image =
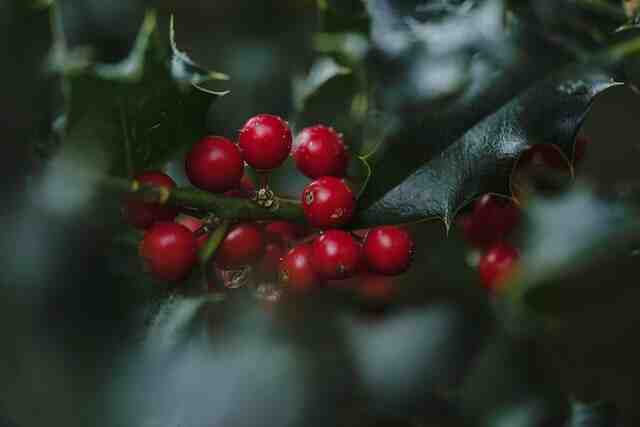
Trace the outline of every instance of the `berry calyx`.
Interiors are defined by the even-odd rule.
[[[153,225],[145,234],[140,247],[140,254],[151,274],[159,279],[169,281],[179,281],[186,278],[197,261],[197,254],[196,241],[191,231],[184,226],[173,222],[160,222]]]
[[[225,270],[230,270],[252,264],[258,261],[262,255],[264,250],[264,239],[261,231],[256,225],[245,223],[233,226],[228,233],[217,250],[216,257],[216,264],[218,268]]]
[[[185,170],[190,182],[195,186],[201,189],[215,193],[223,193],[239,186],[244,172],[244,163],[239,148],[226,138],[218,136],[207,136],[195,144],[188,153],[185,162]]]
[[[346,149],[341,136],[332,128],[322,125],[316,125],[302,130],[297,138],[293,154],[298,169],[305,175],[310,178],[314,179],[326,176],[342,177],[346,174],[348,163],[348,157]]]
[[[187,215],[181,215],[176,218],[176,222],[186,227],[194,233],[194,237],[196,238],[197,247],[199,248],[207,242],[208,236],[205,232],[200,235],[195,235],[199,230],[203,227],[204,223],[201,219]]]
[[[478,268],[481,280],[484,286],[491,291],[499,291],[512,272],[519,258],[519,251],[508,243],[501,242],[489,248],[481,257]]]
[[[354,194],[347,184],[341,179],[333,177],[323,177],[312,182],[305,187],[302,196],[302,203],[305,216],[310,224],[314,227],[325,229],[328,228],[337,228],[342,226],[349,222],[354,213],[356,204]]]
[[[461,223],[464,235],[468,242],[475,247],[482,248],[486,247],[504,238],[516,228],[520,221],[521,214],[518,206],[512,199],[491,194],[485,194],[475,202],[471,215],[462,218]]]
[[[368,232],[363,245],[363,252],[367,265],[371,271],[383,275],[397,275],[406,271],[410,267],[414,245],[412,238],[405,229],[395,226],[384,226],[372,229]]]
[[[305,293],[311,291],[321,283],[321,279],[312,266],[313,248],[311,244],[304,243],[296,246],[286,253],[280,262],[279,273],[281,280],[288,290],[294,293]]]
[[[258,170],[269,170],[277,168],[284,162],[291,152],[292,142],[292,135],[287,122],[278,116],[266,114],[260,114],[249,119],[240,131],[239,136],[239,144],[244,159],[249,165]]]
[[[171,221],[176,217],[177,212],[173,207],[160,204],[147,202],[132,197],[127,199],[123,207],[123,215],[126,221],[133,226],[140,229],[146,229],[156,222],[167,221]],[[171,189],[176,187],[176,184],[172,178],[160,171],[149,171],[138,175],[134,179],[142,185],[151,185]]]
[[[356,274],[359,270],[361,258],[361,245],[355,240],[351,234],[340,230],[329,230],[316,239],[313,245],[313,253],[312,260],[313,268],[320,277],[327,280],[337,280],[349,278]]]

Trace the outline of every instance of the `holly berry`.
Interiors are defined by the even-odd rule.
[[[344,225],[352,218],[356,204],[354,194],[347,184],[343,180],[333,177],[323,177],[312,182],[305,187],[302,196],[302,204],[305,215],[309,223],[314,227],[326,229],[339,227]]]
[[[180,215],[176,220],[176,222],[186,227],[195,234],[199,230],[203,227],[204,223],[202,220],[188,215]],[[204,244],[205,244],[208,238],[207,234],[204,233],[198,236],[195,236],[196,238],[197,247],[200,248]]]
[[[348,162],[348,156],[341,135],[331,128],[323,125],[317,125],[303,129],[297,138],[296,145],[294,149],[294,156],[297,167],[303,174],[310,178],[314,179],[326,176],[343,177],[346,173]]]
[[[256,225],[244,223],[233,226],[230,230],[217,250],[216,259],[216,264],[218,268],[225,270],[230,270],[255,263],[259,260],[263,253],[264,249],[264,239],[261,231]]]
[[[360,265],[361,257],[361,246],[354,238],[351,234],[340,230],[329,230],[316,239],[313,245],[313,251],[312,262],[314,270],[324,279],[329,280],[336,280],[345,279],[356,274]]]
[[[273,242],[288,246],[297,239],[303,236],[304,231],[300,225],[284,221],[274,221],[265,225],[264,229],[266,241]]]
[[[405,229],[395,226],[385,226],[371,229],[367,234],[363,246],[363,253],[367,264],[370,270],[381,275],[397,275],[406,271],[410,267],[414,244],[412,238]]]
[[[560,150],[555,145],[549,144],[536,144],[531,147],[522,154],[519,159],[511,177],[511,184],[514,197],[524,204],[531,194],[539,193],[548,194],[557,194],[561,189],[566,187],[570,182],[572,178],[572,172],[570,162]]]
[[[186,278],[197,261],[197,254],[196,241],[192,232],[184,226],[173,222],[157,222],[146,232],[140,247],[140,253],[147,267],[153,275],[159,279],[169,281],[179,281]]]
[[[311,244],[307,243],[303,243],[291,249],[282,259],[279,266],[281,280],[289,290],[295,293],[305,293],[310,291],[321,283],[321,279],[312,266],[313,248]]]
[[[239,198],[249,198],[255,191],[255,185],[250,177],[245,173],[241,179],[239,185],[235,188],[224,193],[224,195],[228,197]]]
[[[591,145],[591,139],[587,136],[581,133],[577,135],[575,140],[574,151],[574,163],[580,163],[584,158],[586,154],[588,146]]]
[[[171,221],[176,217],[177,212],[173,207],[155,203],[144,202],[138,199],[130,198],[125,203],[123,210],[123,215],[126,221],[136,228],[143,229],[149,228],[153,223],[163,221]],[[152,185],[169,189],[175,188],[176,184],[171,177],[159,171],[149,171],[138,175],[134,179],[143,185]]]
[[[264,250],[264,254],[259,266],[260,272],[264,279],[270,279],[276,277],[279,271],[280,261],[285,254],[284,247],[277,243],[267,243]]]
[[[239,186],[244,173],[244,163],[240,151],[237,146],[227,139],[219,136],[207,136],[193,146],[186,157],[185,166],[186,173],[191,183],[198,188],[215,193],[222,193],[235,188]]]
[[[520,221],[521,214],[518,206],[512,199],[491,194],[485,194],[475,202],[473,210],[470,216],[462,217],[461,223],[465,237],[473,246],[481,248],[486,247],[502,239],[514,230]]]
[[[500,242],[489,248],[485,254],[481,257],[478,268],[483,285],[490,290],[495,291],[499,290],[511,273],[515,265],[519,258],[519,253],[517,249],[505,242]]]
[[[244,159],[249,165],[258,170],[270,170],[279,167],[286,159],[290,153],[292,145],[292,135],[287,122],[278,116],[266,114],[261,114],[249,119],[240,131],[239,136],[239,143]]]
[[[393,279],[387,276],[376,275],[369,273],[365,273],[363,276],[359,277],[360,281],[358,288],[358,292],[363,298],[380,302],[387,302],[392,299],[396,291],[396,287],[394,286]]]
[[[518,168],[530,168],[534,167],[561,170],[565,170],[569,168],[569,164],[567,159],[557,146],[550,144],[535,144],[522,153],[518,160],[517,164]]]

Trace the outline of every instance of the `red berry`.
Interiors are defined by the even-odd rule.
[[[286,159],[290,154],[292,143],[292,135],[288,125],[283,119],[274,115],[262,114],[253,117],[249,119],[240,131],[239,138],[239,143],[244,159],[249,165],[258,170],[270,170],[279,167]]]
[[[366,299],[383,302],[387,302],[392,299],[396,291],[396,287],[394,286],[393,279],[387,276],[382,276],[368,273],[360,277],[360,282],[358,288],[358,293]]]
[[[535,144],[521,154],[518,160],[517,167],[520,168],[532,168],[541,167],[550,169],[565,170],[569,168],[569,164],[567,159],[561,151],[555,145],[549,144]]]
[[[499,290],[511,273],[519,257],[519,251],[505,242],[500,242],[490,248],[481,258],[479,264],[479,273],[483,284],[487,288],[493,291]]]
[[[292,248],[283,258],[280,263],[280,276],[282,281],[289,290],[295,293],[302,293],[309,292],[321,283],[320,277],[314,270],[312,265],[313,249],[311,244],[305,243]]]
[[[244,170],[244,163],[238,147],[226,138],[218,136],[207,136],[195,144],[188,153],[185,162],[186,174],[193,185],[204,190],[216,193],[221,193],[239,186]]]
[[[461,219],[463,230],[465,237],[473,246],[481,248],[486,247],[502,239],[514,230],[520,221],[520,209],[516,203],[511,199],[490,194],[485,194],[475,202],[472,214]]]
[[[137,228],[146,229],[150,227],[153,223],[163,221],[171,221],[176,217],[177,212],[173,207],[154,203],[145,202],[138,199],[130,198],[126,201],[123,211],[123,214],[127,222]],[[176,183],[167,175],[158,171],[149,171],[136,176],[134,179],[143,185],[152,185],[171,189],[176,187]]]
[[[351,219],[355,210],[355,198],[353,192],[343,180],[333,177],[323,177],[308,184],[305,188],[302,195],[302,203],[305,215],[308,221],[313,227],[322,228],[331,228],[343,226]]]
[[[248,198],[252,195],[255,190],[255,185],[250,177],[245,173],[240,181],[239,185],[235,188],[224,193],[225,196],[237,198]]]
[[[300,225],[284,221],[274,221],[265,225],[264,231],[266,240],[270,242],[273,242],[288,246],[293,242],[304,235],[304,230]]]
[[[194,234],[203,227],[204,223],[203,221],[197,218],[191,216],[185,215],[180,215],[176,220],[176,222],[186,227],[194,233]],[[204,244],[205,244],[208,238],[208,235],[204,233],[196,237],[197,247],[200,248]]]
[[[294,149],[294,156],[297,167],[303,174],[310,178],[314,179],[326,176],[342,177],[346,174],[348,163],[348,156],[341,135],[331,128],[323,125],[317,125],[303,129],[297,138],[296,145]]]
[[[216,264],[220,269],[229,270],[252,264],[258,261],[262,255],[264,250],[264,239],[261,231],[256,225],[244,223],[233,226],[217,250],[216,259]]]
[[[279,271],[280,261],[285,254],[283,247],[277,243],[266,243],[264,251],[264,255],[260,263],[259,268],[261,274],[262,272],[263,279],[270,279],[276,277]]]
[[[173,281],[178,281],[186,278],[197,261],[197,254],[196,241],[191,231],[182,225],[171,222],[157,222],[146,232],[140,247],[140,253],[147,267],[155,277],[162,280]]]
[[[351,234],[340,230],[329,230],[321,235],[313,244],[313,253],[312,262],[314,270],[324,279],[331,280],[336,280],[345,279],[352,276],[357,272],[360,265],[361,257],[361,245],[355,240]]]
[[[396,226],[385,226],[371,229],[365,239],[363,246],[363,251],[366,262],[371,271],[383,275],[397,275],[406,271],[410,267],[414,244],[412,238],[406,230]]]
[[[586,154],[588,146],[591,145],[591,139],[587,136],[581,133],[575,138],[574,153],[574,163],[580,163],[584,158]]]

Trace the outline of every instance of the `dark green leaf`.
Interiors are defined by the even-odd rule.
[[[225,93],[214,91],[209,87],[213,81],[225,79],[225,75],[206,71],[192,62],[187,55],[176,48],[172,21],[170,45],[161,41],[156,25],[156,15],[151,12],[146,16],[134,46],[127,58],[116,64],[95,63],[87,50],[67,52],[63,40],[58,40],[58,57],[54,65],[63,74],[67,107],[65,139],[66,143],[98,146],[109,163],[111,172],[119,175],[130,174],[140,169],[160,168],[169,160],[182,152],[206,132],[206,113],[213,99]]]
[[[458,209],[480,194],[490,192],[509,194],[509,177],[517,157],[533,143],[552,143],[560,147],[568,158],[572,157],[574,139],[595,96],[604,90],[616,84],[610,72],[590,66],[579,66],[569,68],[542,81],[474,127],[439,155],[429,161],[399,185],[360,213],[359,220],[364,224],[399,223],[415,222],[430,218],[440,218],[449,226]],[[384,169],[384,161],[378,166]]]
[[[614,288],[602,286],[612,269],[601,267],[613,262],[621,274],[626,270],[632,271],[635,261],[631,251],[640,234],[640,223],[633,209],[620,202],[598,198],[584,187],[558,198],[547,200],[539,200],[531,204],[526,211],[527,220],[524,235],[523,256],[517,282],[512,288],[514,295],[519,295],[528,306],[545,313],[566,313],[570,311],[581,310],[588,304],[599,304],[617,295],[623,288],[635,286],[623,280],[619,281]]]
[[[369,205],[380,198],[426,162],[437,156],[472,127],[507,103],[532,84],[569,61],[572,57],[527,26],[525,22],[514,17],[506,21],[506,27],[498,32],[509,35],[509,40],[503,42],[503,47],[487,46],[464,62],[464,71],[469,74],[463,91],[438,103],[427,102],[423,105],[406,106],[396,115],[395,126],[376,157],[371,159],[372,164],[383,163],[385,174],[374,174],[371,185],[363,201],[363,205]],[[422,63],[429,63],[440,59],[430,57],[429,51],[423,49],[398,57],[375,54],[371,56],[375,69],[384,70],[383,74],[376,78],[382,98],[387,91],[392,96],[396,93],[398,85],[408,85],[413,81],[405,76],[408,71]],[[505,61],[493,58],[492,52],[503,50],[512,54]]]
[[[615,406],[606,402],[595,402],[585,403],[573,400],[571,403],[571,414],[567,427],[616,427],[618,424],[617,420],[618,418]]]

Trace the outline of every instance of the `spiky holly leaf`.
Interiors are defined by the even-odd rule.
[[[586,188],[578,188],[561,197],[547,200],[538,200],[531,203],[525,211],[526,215],[522,261],[513,285],[508,288],[513,300],[522,301],[529,307],[540,313],[565,313],[575,310],[583,310],[586,304],[600,303],[616,296],[620,290],[635,284],[620,280],[614,287],[601,285],[610,281],[612,270],[623,276],[624,270],[633,273],[635,261],[632,250],[640,239],[640,224],[636,210],[627,203],[597,197]],[[593,271],[593,266],[597,266],[597,271]]]
[[[170,31],[170,43],[163,43],[158,29],[155,12],[148,12],[130,54],[119,63],[106,64],[95,61],[91,58],[91,52],[79,50],[68,51],[60,34],[58,38],[55,67],[62,75],[65,85],[66,107],[65,139],[66,144],[89,145],[98,146],[107,161],[111,172],[118,175],[130,174],[138,170],[161,167],[170,159],[178,155],[206,132],[205,121],[207,111],[213,99],[226,93],[209,88],[217,81],[227,79],[225,75],[205,70],[194,63],[185,53],[178,50],[174,38],[173,19]]]
[[[536,82],[574,60],[590,55],[596,49],[606,48],[615,38],[611,33],[622,10],[621,4],[595,10],[589,8],[606,2],[541,2],[515,1],[503,2],[490,0],[425,2],[391,2],[387,0],[366,2],[372,21],[372,47],[370,57],[372,76],[385,109],[395,111],[400,121],[376,156],[370,159],[373,167],[380,163],[385,172],[373,174],[369,190],[363,197],[363,205],[370,205],[382,197],[425,163],[438,156],[466,132]],[[571,23],[571,29],[556,23]]]
[[[510,282],[506,284],[502,306],[508,314],[504,323],[510,330],[538,338],[542,347],[544,372],[565,390],[590,399],[615,399],[622,406],[632,404],[632,391],[640,376],[637,364],[639,349],[629,344],[635,341],[634,325],[638,323],[637,249],[640,241],[637,188],[625,189],[624,198],[602,197],[585,187],[579,186],[573,190],[552,199],[531,201],[525,212],[521,261]],[[589,407],[584,407],[582,416],[576,418],[586,425],[615,425],[603,418],[604,423],[596,422],[597,412],[592,414]]]
[[[596,95],[618,83],[614,81],[612,72],[593,66],[579,65],[571,67],[540,82],[471,129],[439,155],[431,159],[399,185],[359,213],[359,221],[365,224],[398,223],[415,222],[431,218],[442,219],[447,225],[451,223],[457,211],[480,194],[490,192],[509,194],[509,178],[518,156],[532,144],[541,143],[557,144],[571,159],[575,137]]]

